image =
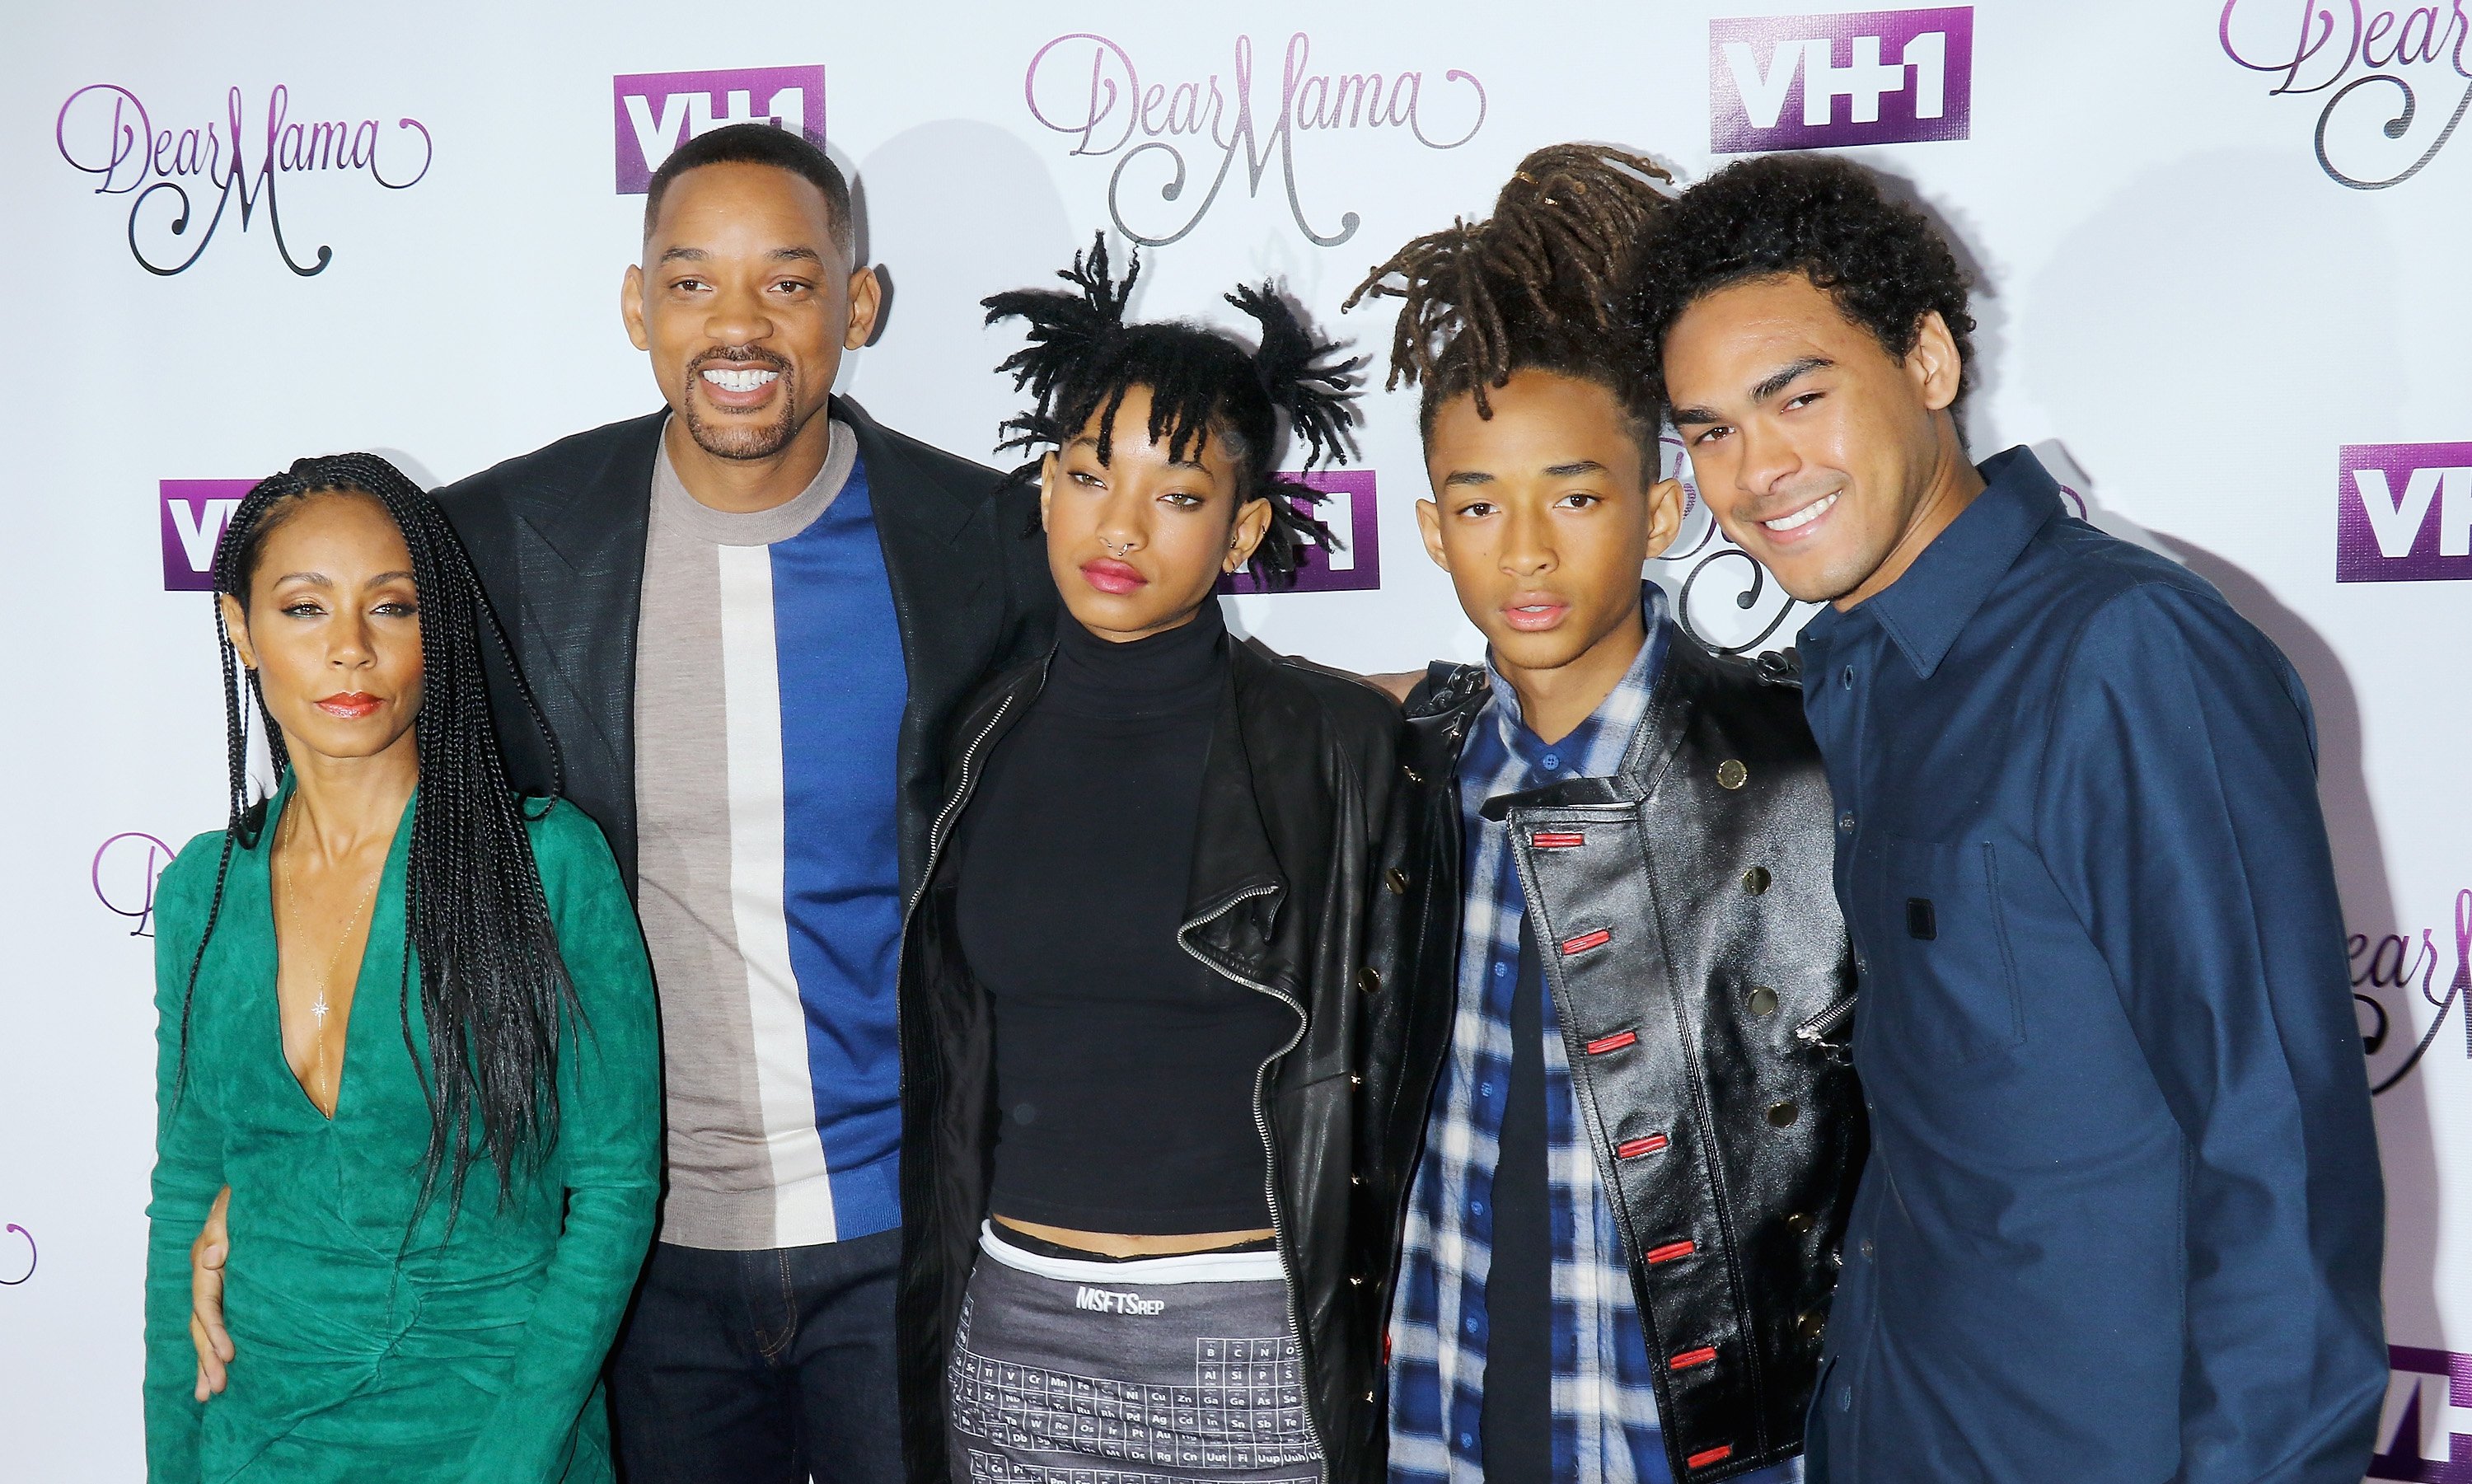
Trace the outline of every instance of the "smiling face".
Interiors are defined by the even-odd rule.
[[[1153,442],[1148,431],[1152,398],[1149,387],[1129,388],[1114,417],[1107,463],[1100,462],[1098,418],[1043,465],[1040,504],[1051,572],[1068,610],[1085,628],[1109,640],[1129,641],[1182,625],[1209,599],[1219,579],[1248,561],[1271,522],[1269,500],[1256,498],[1238,510],[1240,461],[1229,456],[1223,437],[1206,437],[1188,442],[1181,461],[1170,458],[1170,440]]]
[[[255,672],[267,705],[293,757],[363,758],[416,745],[412,730],[422,700],[423,672],[418,598],[406,541],[394,521],[375,499],[356,492],[321,492],[303,496],[279,516],[260,543],[246,607],[227,594],[221,597],[227,631],[244,663]]]
[[[1666,389],[1701,493],[1726,533],[1797,599],[1849,607],[1890,585],[1962,508],[1978,482],[1965,460],[1952,413],[1961,381],[1961,359],[1938,313],[1925,314],[1913,350],[1898,358],[1802,274],[1735,283],[1703,296],[1677,317],[1663,345]]]
[[[1682,513],[1679,485],[1656,482],[1628,417],[1610,390],[1587,380],[1530,369],[1488,393],[1491,418],[1479,417],[1472,395],[1461,395],[1437,409],[1425,444],[1434,497],[1417,508],[1429,554],[1449,572],[1462,610],[1487,639],[1496,664],[1529,702],[1531,685],[1566,673],[1587,700],[1576,725],[1619,680],[1644,638],[1640,587],[1644,562],[1670,543]]]
[[[628,269],[621,307],[633,344],[650,352],[657,384],[698,446],[717,459],[766,460],[783,452],[826,404],[844,349],[863,346],[872,333],[879,300],[872,270],[853,270],[836,240],[830,209],[820,189],[796,173],[771,165],[732,162],[694,167],[671,181],[644,244],[643,265]]]

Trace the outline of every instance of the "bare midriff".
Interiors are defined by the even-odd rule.
[[[1275,1234],[1272,1228],[1206,1233],[1143,1234],[1090,1233],[997,1216],[993,1218],[999,1226],[1048,1242],[1110,1257],[1159,1257],[1216,1251],[1272,1238]]]

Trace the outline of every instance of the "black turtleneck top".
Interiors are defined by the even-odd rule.
[[[1272,998],[1220,975],[1180,947],[1205,760],[1227,679],[1224,621],[1214,599],[1187,625],[1126,644],[1105,640],[1066,618],[1044,688],[993,752],[961,826],[957,909],[962,952],[992,1002],[999,1125],[990,1201],[992,1214],[1080,1231],[1130,1234],[1180,1234],[1268,1228],[1266,1156],[1252,1109],[1258,1069],[1295,1032],[1294,1013]]]

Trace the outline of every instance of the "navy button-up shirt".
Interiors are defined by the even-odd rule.
[[[2026,448],[1983,465],[1988,487],[1887,591],[1812,620],[1800,638],[1806,706],[1838,801],[1837,886],[1863,970],[1854,1052],[1871,1112],[1873,1144],[1852,1217],[1811,1440],[1816,1477],[1842,1484],[1923,1480],[2356,1482],[2365,1469],[2388,1373],[2379,1305],[2383,1192],[2332,867],[2315,785],[2315,735],[2305,690],[2280,653],[2196,574],[2063,515],[2056,487]]]

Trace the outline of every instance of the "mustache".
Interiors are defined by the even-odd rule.
[[[691,360],[686,369],[690,378],[707,367],[716,365],[766,367],[786,375],[791,374],[792,367],[786,359],[774,353],[752,347],[726,347],[713,348],[698,355]]]

